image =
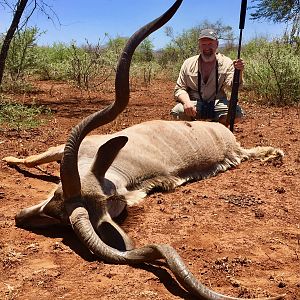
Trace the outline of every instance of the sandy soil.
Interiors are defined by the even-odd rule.
[[[237,297],[258,297],[286,293],[286,300],[300,299],[300,122],[299,110],[288,108],[265,108],[240,101],[248,114],[245,120],[236,127],[235,134],[243,146],[270,145],[283,149],[285,153],[283,163],[263,164],[258,161],[245,162],[238,167],[209,179],[183,186],[170,193],[157,193],[148,197],[139,205],[128,209],[128,215],[121,227],[135,240],[137,246],[153,243],[169,243],[178,251],[191,270],[199,280],[218,292]],[[39,169],[13,168],[0,161],[1,168],[0,177],[0,299],[131,299],[153,299],[158,300],[195,299],[180,287],[164,265],[121,266],[108,264],[98,260],[83,247],[69,228],[51,228],[39,231],[26,230],[15,227],[14,216],[23,208],[38,203],[47,197],[48,192],[54,188],[59,179],[59,166],[54,162]],[[46,123],[34,130],[18,132],[1,128],[0,135],[1,157],[12,155],[21,157],[41,152],[52,146],[64,143],[71,127],[84,117],[108,104],[114,97],[113,91],[94,94],[81,93],[61,83],[39,83],[40,92],[28,97],[19,97],[19,101],[30,103],[34,98],[36,103],[47,105],[53,113]],[[169,111],[173,104],[173,82],[157,82],[154,88],[139,88],[132,92],[129,107],[116,121],[96,131],[100,133],[112,132],[146,120],[155,119],[169,119]]]

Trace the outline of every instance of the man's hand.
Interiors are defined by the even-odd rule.
[[[187,101],[183,104],[184,112],[187,116],[196,117],[196,113],[197,113],[195,105],[190,101]]]
[[[238,70],[243,71],[245,66],[245,61],[244,63],[243,59],[237,59],[233,61],[234,68]]]
[[[192,117],[196,117],[197,112],[196,109],[195,105],[192,103],[188,94],[189,93],[183,93],[178,96],[178,100],[181,104],[182,103],[185,115],[188,116]]]

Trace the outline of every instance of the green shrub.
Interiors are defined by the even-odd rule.
[[[2,92],[10,92],[16,94],[36,93],[38,92],[38,89],[31,84],[32,83],[25,81],[27,80],[13,80],[15,81],[9,80],[5,77],[2,84]]]
[[[93,47],[87,43],[86,47],[80,47],[73,43],[70,48],[70,63],[69,74],[70,78],[74,81],[79,88],[83,88],[87,90],[96,87],[99,83],[98,78],[107,73],[106,65],[103,56],[103,51],[98,47],[100,46]]]
[[[31,71],[35,67],[37,55],[36,50],[36,42],[37,38],[40,34],[37,27],[33,27],[31,28],[27,28],[23,30],[16,33],[11,42],[8,54],[6,61],[6,66],[5,70],[9,77],[13,81],[20,80]]]
[[[138,83],[139,83],[144,86],[146,86],[146,87],[150,85],[153,79],[157,79],[161,74],[163,69],[162,68],[159,64],[154,61],[149,61],[151,62],[143,62],[133,63],[130,70],[130,79],[132,88],[135,84],[135,88]]]
[[[42,80],[67,80],[70,67],[70,47],[62,43],[54,43],[52,46],[38,47],[37,52],[37,62],[35,72]]]
[[[43,106],[39,106],[33,105],[28,106],[23,104],[7,102],[2,102],[0,105],[0,124],[4,124],[10,128],[18,130],[35,128],[42,124],[45,120],[41,118],[41,115],[49,115],[51,111]]]
[[[284,43],[279,40],[269,42],[264,39],[258,39],[250,42],[243,51],[243,56],[247,63],[245,72],[246,84],[246,89],[254,92],[256,97],[256,101],[266,104],[279,106],[292,105],[300,102],[300,87],[299,82],[300,58],[296,48],[293,45]]]

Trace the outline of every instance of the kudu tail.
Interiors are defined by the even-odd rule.
[[[268,146],[258,146],[248,149],[244,149],[245,151],[244,156],[245,154],[244,159],[252,159],[250,158],[258,159],[265,162],[268,161],[275,161],[273,160],[280,161],[284,156],[284,152],[280,149]]]

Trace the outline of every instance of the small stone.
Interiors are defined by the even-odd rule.
[[[278,286],[279,288],[283,288],[286,287],[286,283],[285,283],[281,281],[282,282],[279,282]]]
[[[280,194],[282,194],[286,192],[284,188],[285,187],[279,187],[275,188],[275,191]]]
[[[231,284],[232,284],[233,287],[240,287],[240,282],[236,280],[232,280]]]
[[[259,209],[255,211],[255,217],[260,219],[264,217],[265,214],[264,213],[262,210]]]

